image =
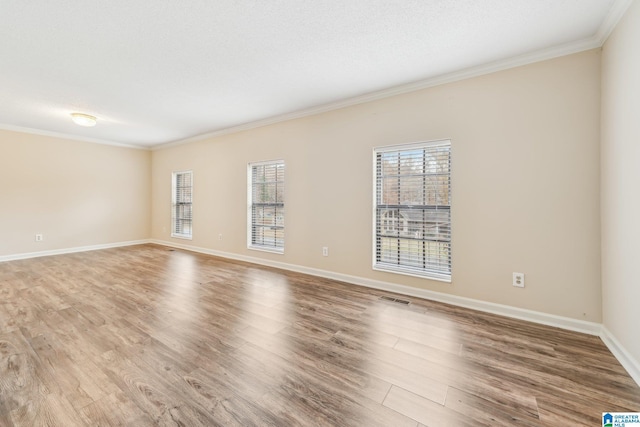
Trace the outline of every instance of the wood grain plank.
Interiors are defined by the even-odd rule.
[[[512,407],[508,402],[497,402],[491,399],[487,399],[453,388],[449,388],[446,398],[445,407],[453,410],[474,420],[480,420],[488,425],[509,427],[512,426],[523,426],[538,427],[542,425],[538,416],[533,414],[529,411]]]
[[[406,297],[312,276],[151,245],[127,247],[0,263],[0,426],[61,425],[149,426],[153,425],[264,426],[345,426],[592,425],[599,420],[599,411],[640,411],[640,389],[598,338],[412,297]],[[379,299],[382,294],[409,300],[408,306]]]
[[[385,406],[407,416],[428,427],[451,426],[451,427],[492,426],[482,420],[468,418],[439,404],[396,386],[393,385],[383,404]]]

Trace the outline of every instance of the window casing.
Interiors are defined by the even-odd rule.
[[[192,229],[193,217],[192,212],[193,190],[193,173],[190,171],[183,171],[172,173],[172,231],[171,236],[179,238],[192,239]]]
[[[284,223],[285,207],[284,202],[285,164],[283,160],[272,161],[248,164],[248,248],[280,253],[284,253],[284,243],[285,233]]]
[[[411,275],[445,281],[451,281],[451,142],[447,140],[378,148],[374,150],[374,237],[373,269]]]

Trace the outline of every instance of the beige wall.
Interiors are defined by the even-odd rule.
[[[640,366],[640,344],[638,329],[638,314],[640,310],[640,281],[637,276],[640,258],[640,52],[638,45],[640,38],[640,2],[635,1],[603,48],[602,69],[602,137],[601,160],[602,268],[604,325],[619,341],[635,360],[636,366]]]
[[[274,125],[152,152],[152,238],[390,282],[594,322],[601,321],[599,193],[600,51],[594,50]],[[372,270],[372,148],[379,146],[445,138],[451,138],[453,155],[453,283],[444,283]],[[246,250],[246,162],[281,158],[286,161],[286,244],[284,256]],[[194,237],[192,242],[170,238],[170,211],[171,171],[189,169],[194,170]],[[511,287],[511,272],[525,272],[527,288],[521,289]],[[329,246],[330,257],[322,257],[321,246]]]
[[[145,239],[149,237],[151,154],[147,151],[116,147],[9,131],[0,129],[0,256]],[[44,242],[34,242],[36,232],[44,235]]]

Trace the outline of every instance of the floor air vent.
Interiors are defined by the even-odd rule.
[[[401,304],[408,305],[410,304],[410,301],[400,299],[387,296],[382,296],[378,299],[383,300],[393,302]]]

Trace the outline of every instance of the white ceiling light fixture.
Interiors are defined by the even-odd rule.
[[[71,113],[71,115],[73,122],[80,126],[88,127],[92,127],[96,125],[97,121],[97,118],[93,116],[87,114],[79,113]]]

